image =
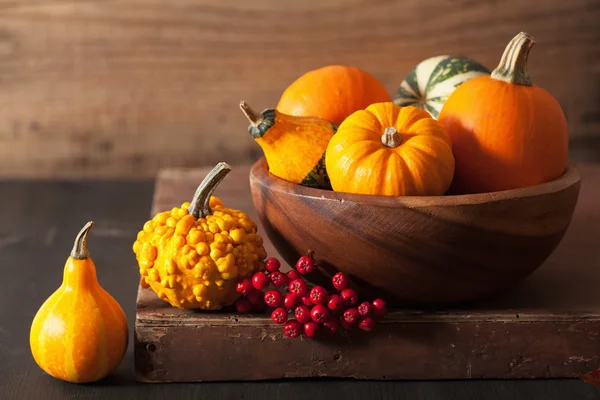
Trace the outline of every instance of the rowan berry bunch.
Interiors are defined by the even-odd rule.
[[[266,260],[265,271],[257,272],[251,277],[237,282],[236,290],[243,295],[234,303],[238,313],[260,312],[272,307],[271,318],[275,323],[284,325],[284,335],[293,338],[302,335],[311,339],[323,333],[329,335],[337,333],[340,329],[351,330],[356,328],[369,332],[375,328],[377,320],[386,314],[386,302],[382,299],[376,299],[371,302],[360,302],[357,292],[351,288],[348,276],[341,272],[336,273],[332,278],[333,291],[329,291],[323,286],[309,284],[303,277],[314,271],[317,265],[312,253],[310,250],[306,255],[299,257],[294,269],[285,274],[280,271],[281,264],[278,259],[271,257]]]

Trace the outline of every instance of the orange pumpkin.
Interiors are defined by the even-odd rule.
[[[34,359],[41,369],[55,378],[74,383],[94,382],[110,374],[122,361],[128,344],[128,329],[126,317],[120,305],[98,282],[95,265],[91,258],[87,249],[87,236],[94,222],[89,221],[77,235],[72,251],[65,264],[62,284],[42,305],[34,317],[30,331],[30,348]]]
[[[276,109],[282,113],[294,116],[308,116],[319,117],[330,121],[338,125],[351,114],[374,103],[392,101],[390,96],[383,85],[369,73],[357,67],[338,65],[332,65],[323,67],[307,72],[294,81],[283,93],[277,105]]]
[[[390,101],[371,105],[364,110],[357,111],[348,117],[339,127],[337,132],[329,142],[326,152],[326,166],[334,191],[363,194],[393,196],[430,195],[443,195],[449,187],[454,173],[454,159],[449,138],[439,123],[428,112],[413,106],[401,107]]]
[[[527,33],[519,33],[507,46],[499,64],[490,76],[477,77],[462,84],[449,96],[440,113],[438,120],[444,126],[452,141],[454,154],[456,158],[456,168],[452,191],[456,193],[490,192],[525,187],[553,180],[562,174],[566,166],[568,151],[568,134],[565,116],[558,102],[543,88],[533,85],[527,70],[528,53],[535,42]]]

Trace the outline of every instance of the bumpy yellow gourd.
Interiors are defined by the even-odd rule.
[[[152,220],[146,222],[133,245],[133,250],[139,265],[142,287],[151,287],[163,300],[180,309],[194,309],[215,310],[232,304],[240,295],[236,292],[235,287],[238,279],[250,276],[255,272],[264,269],[264,261],[266,254],[261,236],[257,232],[257,225],[244,212],[224,207],[220,199],[211,195],[215,188],[231,169],[226,163],[219,163],[207,176],[199,186],[191,203],[187,202],[171,210],[156,214]]]

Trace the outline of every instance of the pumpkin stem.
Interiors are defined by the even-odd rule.
[[[402,137],[398,134],[397,130],[393,127],[390,127],[386,128],[381,138],[382,143],[386,146],[392,148],[398,147],[403,141]]]
[[[252,126],[257,127],[262,123],[264,119],[260,114],[255,112],[245,101],[241,101],[240,104],[240,108]]]
[[[529,53],[535,42],[533,38],[524,32],[519,32],[510,42],[505,49],[501,59],[498,65],[491,74],[492,78],[510,83],[528,86],[532,86],[532,82],[527,69],[527,62]]]
[[[204,218],[207,216],[213,214],[209,204],[211,195],[219,184],[227,174],[231,171],[231,167],[226,162],[219,162],[207,175],[198,187],[195,193],[188,209],[188,213],[196,218]]]
[[[73,248],[70,255],[73,259],[84,260],[90,257],[87,247],[87,239],[89,232],[94,224],[93,221],[89,221],[80,231],[76,237]]]

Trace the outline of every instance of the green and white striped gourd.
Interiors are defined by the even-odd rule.
[[[436,119],[449,95],[461,84],[475,77],[490,74],[488,69],[479,63],[469,58],[445,55],[441,55],[426,59],[418,64],[407,76],[400,86],[393,101],[400,106],[415,106],[428,111]]]

